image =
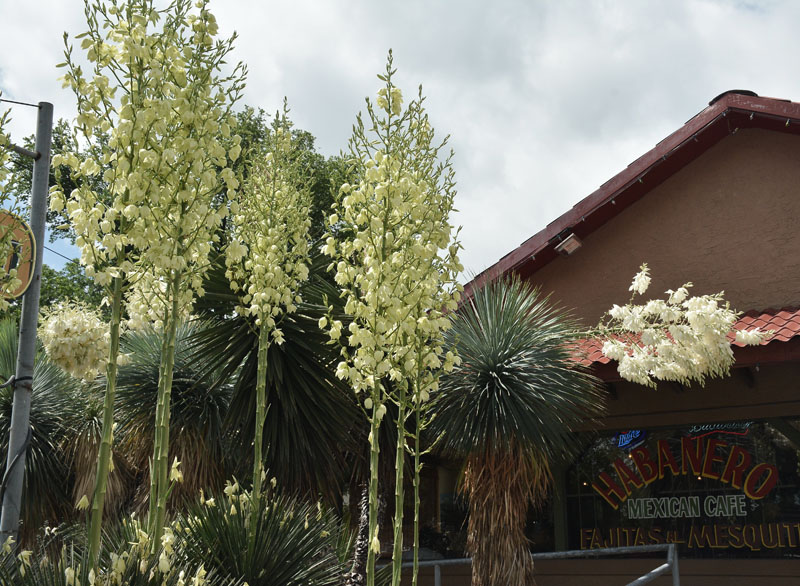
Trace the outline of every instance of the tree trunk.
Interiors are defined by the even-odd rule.
[[[366,570],[369,545],[369,489],[367,483],[360,485],[361,495],[359,503],[359,518],[358,531],[354,547],[353,558],[353,564],[345,582],[345,586],[365,586],[366,582]]]
[[[366,573],[368,552],[370,543],[369,532],[369,483],[360,484],[361,498],[359,504],[359,516],[358,531],[354,548],[351,570],[346,577],[345,586],[365,586],[367,582]],[[386,499],[384,493],[380,491],[377,514],[378,527],[382,526],[385,517]]]
[[[539,502],[546,494],[546,488],[549,482],[549,472],[546,464],[521,450],[513,448],[505,453],[486,452],[469,456],[464,474],[463,489],[469,496],[469,518],[467,542],[467,550],[472,558],[472,586],[535,586],[533,563],[525,530],[528,509],[531,504]]]

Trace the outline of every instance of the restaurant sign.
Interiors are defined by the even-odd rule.
[[[794,557],[800,554],[800,465],[797,448],[766,423],[735,422],[720,424],[697,425],[677,430],[650,432],[634,431],[621,432],[612,438],[598,439],[577,461],[570,473],[572,494],[567,494],[570,546],[585,549],[670,543],[680,544],[683,553],[692,557]]]
[[[663,439],[657,441],[654,454],[644,445],[631,450],[629,458],[634,464],[633,470],[620,457],[613,462],[613,475],[602,471],[591,485],[615,510],[636,490],[668,475],[690,475],[700,478],[714,479],[738,489],[742,489],[747,497],[756,500],[764,498],[777,484],[778,474],[775,466],[764,462],[757,463],[749,451],[741,446],[732,445],[715,438],[692,439],[682,436],[679,451],[676,455],[667,441]],[[681,505],[674,516],[699,516],[680,514],[686,508]]]

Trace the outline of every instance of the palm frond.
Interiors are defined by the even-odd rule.
[[[227,475],[226,441],[223,422],[230,400],[232,384],[214,384],[210,376],[204,376],[195,363],[189,341],[197,332],[200,326],[185,323],[178,328],[176,340],[175,363],[172,388],[170,426],[170,461],[176,457],[183,463],[184,482],[176,486],[172,498],[180,500],[194,500],[200,489],[213,490],[220,489]],[[129,362],[119,368],[117,382],[117,418],[119,426],[120,447],[138,470],[141,480],[137,488],[137,506],[143,506],[149,492],[149,460],[152,456],[155,413],[161,348],[161,334],[152,330],[128,333],[121,341],[121,351],[128,355]]]
[[[191,582],[199,567],[188,568],[182,554],[179,531],[173,544],[169,570],[165,574],[158,569],[162,548],[151,554],[150,549],[143,537],[140,524],[133,519],[125,519],[104,527],[98,564],[94,584],[122,584],[126,586],[179,586]],[[91,567],[88,561],[85,530],[79,525],[66,525],[39,539],[29,555],[19,556],[19,549],[6,553],[0,552],[0,584],[13,584],[19,586],[71,586],[77,584],[90,584],[89,575]],[[219,575],[214,569],[206,572],[204,585],[212,586],[242,586],[241,580]]]
[[[298,305],[297,313],[284,317],[280,325],[286,342],[269,347],[267,382],[268,409],[264,434],[266,463],[282,487],[292,492],[306,492],[325,497],[330,503],[337,499],[346,473],[346,453],[355,449],[354,432],[363,421],[350,389],[335,377],[332,367],[338,359],[338,349],[328,344],[328,335],[319,329],[317,321],[327,313],[326,304],[338,305],[338,293],[325,278],[326,259],[316,253],[310,262],[309,279],[302,288],[303,302]],[[230,291],[223,267],[217,266],[210,272],[204,286],[207,294],[197,308],[201,315],[210,316],[211,325],[198,332],[193,340],[196,361],[218,374],[218,381],[236,380],[226,424],[239,448],[237,459],[246,471],[251,465],[255,402],[254,394],[257,362],[257,335],[253,322],[236,314],[237,296]]]
[[[71,508],[69,502],[70,476],[61,442],[68,433],[71,419],[76,416],[77,410],[73,398],[79,394],[81,387],[79,383],[48,360],[41,350],[37,355],[34,368],[30,413],[30,441],[26,451],[20,536],[22,542],[30,542],[34,534],[45,522],[56,523],[71,514]],[[18,342],[17,325],[11,320],[2,320],[0,324],[0,378],[5,380],[15,373]],[[13,400],[13,388],[0,389],[0,464],[5,471]]]
[[[95,484],[98,454],[102,436],[102,411],[103,391],[99,384],[83,385],[83,391],[72,397],[76,412],[70,419],[69,431],[62,444],[73,479],[72,494],[72,505],[76,506],[84,495],[91,500]],[[116,518],[130,499],[134,477],[134,471],[130,463],[121,452],[118,442],[114,442],[111,455],[113,466],[107,481],[104,511],[104,518]]]
[[[516,279],[494,281],[477,290],[453,316],[453,328],[447,332],[447,345],[457,350],[462,363],[441,381],[441,388],[431,405],[435,417],[430,428],[434,434],[442,436],[441,448],[444,452],[461,456],[477,452],[507,451],[514,445],[551,459],[562,456],[577,445],[572,429],[600,413],[602,403],[596,380],[571,357],[570,344],[576,340],[577,325],[564,311],[554,306],[531,286]]]
[[[240,578],[252,586],[332,586],[340,584],[345,569],[336,554],[338,523],[334,515],[311,505],[286,496],[275,496],[264,499],[264,505],[255,532],[255,548],[248,548],[248,531],[246,525],[250,518],[247,507],[232,506],[223,495],[217,495],[215,506],[198,505],[190,509],[184,522],[183,548],[190,565],[198,566],[203,563],[206,568],[216,570],[219,575]]]

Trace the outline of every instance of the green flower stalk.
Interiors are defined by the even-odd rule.
[[[233,229],[226,257],[227,275],[233,290],[240,294],[238,313],[252,317],[258,332],[258,350],[256,392],[256,411],[254,435],[254,459],[248,545],[251,555],[255,544],[255,531],[261,510],[261,495],[264,472],[263,461],[263,432],[267,408],[266,384],[268,349],[273,342],[280,345],[284,342],[279,320],[285,315],[294,313],[302,299],[299,293],[300,286],[308,277],[308,263],[311,196],[309,178],[303,174],[298,149],[292,137],[286,101],[282,113],[276,114],[266,146],[266,152],[257,154],[249,178],[238,200],[232,203]]]
[[[152,473],[154,478],[149,525],[153,544],[159,545],[167,490],[168,448],[169,396],[177,308],[191,308],[194,297],[202,293],[201,285],[215,233],[228,208],[213,199],[220,191],[220,177],[232,191],[237,185],[228,163],[240,154],[236,137],[227,151],[222,141],[230,137],[230,109],[243,88],[244,68],[237,65],[229,76],[220,72],[234,40],[216,41],[217,23],[203,0],[194,9],[188,0],[175,0],[159,10],[153,0],[130,0],[106,3],[85,1],[88,30],[78,37],[90,63],[90,75],[72,58],[73,47],[67,43],[64,84],[74,90],[78,103],[77,125],[90,154],[81,162],[74,153],[53,159],[54,166],[67,164],[80,187],[66,195],[55,189],[50,205],[56,212],[66,208],[87,275],[106,288],[112,308],[103,431],[89,533],[90,561],[97,564],[104,492],[109,466],[120,317],[126,312],[136,320],[146,307],[162,318],[165,335]]]
[[[331,265],[345,301],[345,312],[353,317],[336,375],[350,382],[370,419],[369,552],[367,563],[367,584],[374,585],[376,555],[381,551],[377,526],[379,431],[389,401],[398,407],[395,479],[396,483],[393,555],[393,584],[399,584],[402,559],[403,489],[407,418],[417,404],[423,404],[437,387],[438,371],[452,369],[457,357],[443,350],[442,332],[450,326],[444,311],[455,309],[461,292],[455,278],[462,269],[457,256],[460,246],[449,220],[455,194],[455,180],[450,157],[440,160],[446,141],[434,145],[434,135],[423,106],[422,93],[404,109],[402,93],[393,83],[392,55],[390,51],[385,74],[377,76],[385,84],[378,93],[375,106],[367,99],[368,129],[359,115],[350,144],[351,157],[358,183],[342,185],[329,222],[331,230],[321,251],[334,259]],[[329,333],[334,342],[341,339],[343,323],[332,319]]]

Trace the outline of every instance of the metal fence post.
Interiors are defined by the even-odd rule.
[[[672,582],[673,586],[680,586],[680,577],[678,559],[678,552],[677,547],[673,542],[668,553],[668,558],[671,564],[672,576]]]

